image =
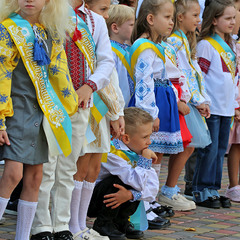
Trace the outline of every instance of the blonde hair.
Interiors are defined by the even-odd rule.
[[[120,4],[118,5],[111,5],[109,10],[108,13],[109,17],[106,21],[109,34],[110,36],[111,30],[111,26],[114,22],[115,23],[119,26],[120,26],[126,22],[132,19],[134,19],[134,12],[133,8],[130,7],[125,5]]]
[[[174,25],[173,32],[176,30],[180,30],[180,26],[178,21],[178,17],[180,14],[184,15],[190,8],[192,3],[196,3],[199,4],[198,0],[177,0],[175,3],[175,8]],[[185,35],[187,36],[191,52],[191,57],[192,59],[196,59],[196,47],[197,43],[196,36],[195,32],[189,32]]]
[[[132,35],[131,40],[132,43],[136,40],[143,34],[145,33],[149,35],[150,38],[152,38],[151,30],[147,20],[147,16],[150,14],[157,15],[163,4],[167,3],[168,2],[172,3],[172,0],[144,0],[139,10],[138,18],[136,19]],[[159,37],[156,42],[160,42],[162,37],[163,36],[159,36]]]
[[[201,29],[202,29],[198,39],[198,42],[206,37],[211,35],[215,33],[215,28],[213,24],[213,21],[216,17],[216,19],[220,17],[224,14],[224,10],[228,7],[231,6],[235,7],[234,4],[235,3],[231,0],[214,0],[216,1],[210,0],[212,1],[206,1],[205,10],[204,8],[202,25]],[[230,34],[225,34],[225,39],[226,41],[230,46],[232,49],[232,38]]]
[[[70,5],[69,6],[68,0],[49,0],[46,4],[44,8],[42,10],[40,14],[39,21],[44,27],[46,27],[50,34],[56,42],[59,38],[62,42],[65,39],[66,35],[66,31],[68,28],[69,9]],[[0,3],[0,23],[4,20],[9,17],[9,15],[19,10],[18,0],[1,0]]]
[[[135,107],[124,108],[125,129],[125,132],[128,134],[132,134],[138,131],[137,127],[144,125],[148,123],[153,123],[153,119],[151,115],[147,112],[139,108]]]

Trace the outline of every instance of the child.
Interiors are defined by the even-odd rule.
[[[204,80],[202,76],[201,71],[196,61],[196,40],[195,31],[200,19],[199,20],[200,7],[197,0],[185,0],[181,1],[176,1],[175,4],[176,7],[174,32],[168,39],[168,43],[172,45],[176,52],[179,64],[179,68],[185,76],[188,84],[191,97],[190,101],[188,105],[190,108],[190,114],[186,115],[185,118],[188,128],[190,132],[193,137],[189,147],[204,147],[210,143],[211,141],[210,137],[203,119],[202,119],[201,115],[209,117],[209,109],[208,104],[210,104],[210,100],[206,93],[204,86]]]
[[[147,1],[143,1],[138,14],[133,31],[132,40],[134,43],[130,50],[131,67],[136,81],[136,90],[129,104],[130,106],[134,105],[148,111],[154,119],[153,130],[151,137],[151,142],[150,149],[156,152],[158,157],[158,163],[160,163],[163,153],[167,153],[171,154],[183,151],[183,147],[180,129],[176,99],[171,82],[167,78],[164,64],[165,62],[165,57],[164,48],[156,43],[161,42],[162,37],[170,33],[172,29],[173,25],[172,19],[173,15],[173,3],[169,0],[151,0]]]
[[[235,118],[233,126],[230,132],[229,141],[229,145],[230,149],[228,153],[228,166],[229,184],[228,188],[227,188],[225,196],[229,198],[233,201],[240,202],[240,178],[239,174],[240,158],[239,159],[240,153],[240,142],[239,135],[240,137],[239,129],[240,125],[239,122],[239,118]],[[236,41],[238,37],[238,36],[240,21],[240,1],[236,0],[235,2],[236,12],[236,24],[233,30],[233,36],[236,36]],[[237,63],[238,71],[238,74],[240,71],[240,43],[239,38],[236,44]],[[240,102],[240,86],[238,82],[238,87],[239,91],[237,100],[239,104]]]
[[[237,85],[236,64],[233,42],[231,35],[235,22],[236,10],[231,0],[220,0],[216,1],[206,1],[203,15],[202,30],[199,37],[199,42],[197,48],[198,61],[204,75],[206,82],[206,90],[212,101],[211,108],[211,117],[206,120],[211,135],[212,143],[204,149],[199,149],[197,159],[195,171],[193,179],[193,198],[197,205],[211,208],[230,207],[230,200],[224,197],[220,197],[218,191],[221,187],[222,170],[224,157],[227,147],[230,128],[231,118],[234,114],[234,108],[238,108],[239,106],[236,100]]]
[[[41,239],[45,237],[52,238],[54,233],[54,238],[61,239],[73,239],[72,234],[69,230],[70,213],[72,192],[77,192],[77,197],[81,198],[80,192],[87,205],[83,205],[83,209],[80,210],[83,221],[85,231],[83,237],[88,237],[97,233],[86,228],[86,213],[88,204],[87,202],[91,195],[91,190],[94,186],[91,180],[82,182],[73,182],[73,175],[77,172],[76,163],[82,150],[85,139],[85,135],[90,114],[90,108],[93,104],[94,100],[91,94],[103,88],[109,84],[109,80],[114,64],[112,57],[111,49],[106,26],[104,19],[100,16],[88,10],[81,0],[74,0],[70,2],[72,7],[71,13],[70,24],[68,31],[69,36],[66,45],[66,51],[68,59],[68,64],[73,84],[79,99],[79,108],[77,113],[73,116],[72,121],[74,129],[73,132],[73,139],[74,145],[73,152],[67,159],[62,156],[55,158],[50,158],[50,163],[45,167],[43,180],[41,186],[41,201],[34,222],[32,232],[34,234],[31,239]],[[50,193],[52,191],[52,214],[50,215],[49,209]],[[73,209],[77,212],[78,207],[74,205]],[[84,162],[88,167],[89,160]],[[85,165],[82,170],[85,175]],[[92,170],[95,177],[95,169]],[[91,163],[91,166],[96,166]]]
[[[70,79],[65,51],[62,45],[67,27],[64,20],[68,15],[68,5],[66,1],[52,0],[27,1],[17,0],[8,1],[3,0],[0,4],[0,29],[1,33],[0,48],[1,67],[0,90],[1,101],[0,110],[0,142],[2,154],[1,159],[5,159],[5,168],[0,183],[0,217],[1,219],[11,193],[23,176],[23,187],[18,206],[18,213],[16,235],[15,239],[22,240],[29,239],[30,231],[37,205],[39,188],[42,178],[43,163],[48,162],[48,143],[51,153],[53,150],[52,145],[58,145],[58,149],[67,157],[71,152],[71,139],[72,135],[71,122],[69,117],[77,111],[77,98]]]
[[[72,196],[71,209],[71,218],[69,224],[69,228],[74,235],[74,239],[81,239],[87,237],[92,237],[95,239],[106,239],[106,237],[102,237],[92,229],[88,229],[86,225],[87,210],[91,198],[94,185],[100,170],[101,160],[102,153],[106,153],[110,151],[110,124],[114,131],[112,133],[113,137],[119,137],[120,133],[124,131],[123,108],[124,104],[124,100],[122,100],[123,106],[120,107],[119,102],[119,97],[123,98],[120,91],[116,71],[113,72],[110,78],[110,84],[104,88],[98,91],[98,95],[108,108],[109,109],[108,113],[104,116],[99,123],[97,123],[93,113],[93,107],[91,110],[89,121],[92,130],[96,138],[94,141],[89,144],[83,146],[80,153],[80,156],[77,162],[77,172],[74,176],[75,186]],[[107,13],[111,1],[101,0],[96,1],[92,0],[90,1],[85,1],[86,12],[87,10],[93,14],[97,13],[105,18],[108,17]],[[108,36],[101,34],[104,39],[106,48],[104,52],[108,56],[105,56],[105,61],[110,57],[112,61],[112,55],[109,55],[110,43]],[[95,31],[96,31],[93,20],[93,38],[95,38]],[[102,29],[107,30],[105,22]],[[95,93],[93,98],[94,102],[97,96]],[[102,69],[100,65],[98,69]],[[120,96],[116,94],[120,92]],[[93,9],[94,13],[90,10]],[[98,57],[101,55],[95,55]],[[81,184],[82,186],[82,192],[81,189]]]
[[[196,208],[195,203],[186,199],[178,193],[177,181],[186,162],[189,157],[193,151],[193,148],[188,146],[191,141],[192,136],[187,127],[184,116],[189,114],[190,110],[187,104],[191,97],[187,84],[186,79],[184,75],[178,67],[178,61],[175,50],[168,43],[162,42],[161,44],[165,47],[166,61],[166,68],[168,76],[170,80],[178,91],[178,106],[181,134],[183,141],[184,151],[178,154],[170,155],[168,167],[169,168],[168,173],[167,179],[165,184],[162,188],[159,197],[159,203],[170,206],[175,210],[186,211],[191,210]]]
[[[107,157],[107,161],[102,163],[101,171],[99,176],[97,185],[95,186],[88,212],[88,216],[92,217],[96,217],[93,228],[101,234],[107,236],[111,239],[125,239],[125,237],[137,239],[143,237],[143,232],[134,229],[129,222],[129,218],[136,210],[140,200],[153,201],[158,191],[159,183],[155,170],[151,167],[152,161],[156,160],[156,155],[147,147],[151,144],[150,137],[152,132],[153,120],[150,114],[138,108],[125,108],[124,113],[126,126],[125,133],[120,140],[114,140],[110,152]],[[166,220],[169,224],[169,220]]]
[[[124,98],[125,102],[125,106],[127,106],[134,91],[134,83],[133,81],[128,58],[128,51],[129,45],[125,44],[130,41],[131,36],[134,24],[134,10],[128,6],[122,5],[111,5],[108,13],[110,17],[106,21],[111,42],[115,64],[118,73],[119,79],[119,85],[122,91]]]

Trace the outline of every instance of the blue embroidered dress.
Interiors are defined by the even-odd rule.
[[[181,136],[178,112],[176,97],[171,82],[168,80],[165,67],[163,62],[152,49],[147,49],[142,51],[137,60],[134,70],[134,74],[136,82],[136,87],[135,92],[128,106],[135,106],[141,108],[150,113],[154,120],[159,117],[160,121],[159,132],[153,132],[151,136],[151,144],[149,148],[155,152],[172,154],[176,154],[183,151],[183,145]]]

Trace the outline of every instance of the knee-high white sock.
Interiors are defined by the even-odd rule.
[[[9,200],[9,197],[8,199],[0,197],[0,219],[1,219],[5,210]]]
[[[17,208],[18,214],[17,220],[16,235],[15,240],[24,240],[29,239],[30,235],[30,231],[32,226],[32,224],[35,214],[37,206],[37,202],[30,202],[19,199],[18,206],[18,210]]]
[[[79,214],[79,225],[81,230],[84,230],[86,227],[86,221],[87,213],[90,202],[92,195],[95,184],[95,183],[96,182],[92,183],[85,181],[83,181],[83,185],[82,190],[80,203]]]
[[[81,230],[79,226],[79,219],[78,221],[79,215],[79,211],[81,195],[82,190],[83,182],[78,181],[74,181],[74,185],[75,185],[74,189],[72,193],[71,206],[71,216],[69,224],[69,228],[72,233],[75,234]]]
[[[152,164],[152,166],[156,172],[159,179],[160,174],[161,164]]]

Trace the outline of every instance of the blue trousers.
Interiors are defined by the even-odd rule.
[[[193,178],[193,186],[194,200],[197,202],[201,202],[206,200],[210,197],[215,196],[219,196],[218,191],[221,187],[222,172],[224,156],[227,149],[229,137],[230,127],[231,121],[231,117],[227,117],[215,115],[211,115],[210,119],[206,119],[207,124],[210,132],[212,143],[203,149],[198,149],[196,166],[195,171]]]

